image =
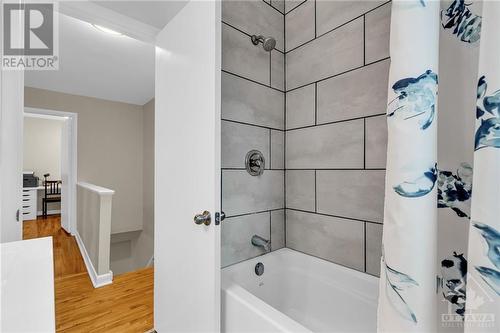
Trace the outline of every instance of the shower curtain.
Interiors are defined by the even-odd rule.
[[[392,0],[390,48],[391,60],[387,113],[388,145],[382,256],[378,316],[378,332],[500,332],[500,0],[471,1]]]

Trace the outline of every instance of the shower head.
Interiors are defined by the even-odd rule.
[[[276,44],[276,40],[272,37],[265,37],[261,35],[257,36],[256,35],[252,35],[251,37],[252,43],[255,45],[259,45],[257,44],[262,43],[264,50],[269,52],[270,51],[274,49]]]

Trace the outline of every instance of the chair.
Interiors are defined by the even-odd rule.
[[[61,202],[61,184],[62,184],[61,180],[48,180],[49,174],[44,174],[44,196],[42,200],[42,213],[43,217],[47,217],[47,204],[55,202]]]

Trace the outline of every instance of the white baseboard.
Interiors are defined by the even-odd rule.
[[[146,267],[152,267],[154,264],[154,255],[152,256],[151,257],[146,265]]]
[[[95,289],[112,283],[113,275],[112,270],[105,274],[98,275],[91,261],[87,251],[83,242],[78,232],[75,232],[75,236],[79,248],[83,258],[90,278]]]
[[[48,210],[47,213],[47,215],[61,214],[61,210]],[[38,211],[37,214],[37,216],[42,216],[43,214],[43,212],[42,211]]]

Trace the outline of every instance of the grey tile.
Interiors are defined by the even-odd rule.
[[[285,5],[285,13],[287,13],[289,12],[305,1],[306,0],[285,0],[284,7]]]
[[[317,21],[317,34],[320,35],[337,27],[359,16],[383,3],[384,1],[376,1],[372,0],[362,1],[339,1],[317,1],[316,5]]]
[[[390,32],[391,10],[391,2],[384,5],[367,14],[365,22],[366,26],[365,45],[366,49],[365,60],[368,63],[389,57]]]
[[[271,5],[279,11],[284,14],[285,12],[285,0],[271,0]]]
[[[271,211],[271,247],[273,251],[281,248],[285,247],[285,211],[283,210]]]
[[[295,211],[286,209],[286,242],[287,247],[303,252],[337,263],[359,270],[364,270],[364,253],[363,222],[355,221],[309,213]]]
[[[284,79],[284,54],[280,52],[272,50],[271,53],[271,86],[277,89],[284,91],[285,86]]]
[[[284,129],[284,93],[275,90],[226,73],[222,73],[222,98],[221,102],[222,112],[222,118],[224,119],[243,122],[263,126],[279,129]]]
[[[363,168],[363,119],[349,121],[301,129],[286,131],[286,169],[314,169],[337,168]]]
[[[286,93],[286,129],[291,129],[315,124],[315,93],[315,83],[292,91]]]
[[[255,47],[251,42],[249,37],[237,30],[225,24],[222,24],[222,69],[261,83],[267,85],[270,83],[269,79],[270,75],[269,62],[270,64],[269,54],[260,47]]]
[[[309,211],[315,212],[315,170],[286,170],[285,174],[286,202],[286,208],[291,208]]]
[[[266,159],[269,160],[270,155],[269,144],[270,136],[269,129],[225,121],[222,121],[221,128],[221,146],[222,168],[245,168],[245,158],[248,151],[255,149],[261,151]]]
[[[227,23],[241,30],[250,35],[258,35],[271,36],[276,39],[276,48],[282,51],[284,50],[284,16],[272,8],[268,5],[261,1],[240,1],[228,0],[222,2],[222,20]],[[249,45],[257,49],[250,41],[248,38]],[[263,49],[260,45],[258,48]]]
[[[284,171],[267,170],[260,176],[251,176],[244,170],[222,170],[222,208],[226,215],[230,216],[284,208]]]
[[[362,17],[347,24],[288,53],[286,63],[286,80],[287,90],[311,83],[316,81],[363,65],[363,19]]]
[[[308,1],[289,14],[285,18],[285,26],[286,50],[288,51],[302,44],[315,38],[315,5],[314,0],[308,0]]]
[[[264,253],[263,249],[256,247],[251,244],[251,236],[258,235],[267,239],[270,239],[270,212],[263,212],[265,213],[254,214],[231,218],[227,218],[222,224],[221,237],[221,262],[223,267],[235,263],[255,257]]]
[[[366,223],[366,272],[376,276],[380,276],[380,261],[382,254],[382,224]]]
[[[271,162],[270,164],[272,169],[284,169],[284,132],[282,131],[271,130]]]
[[[317,170],[317,212],[345,217],[377,222],[382,222],[383,218],[384,204],[384,191],[385,171],[381,170]]]
[[[384,113],[386,109],[387,101],[389,67],[390,61],[386,60],[328,79],[317,84],[318,94],[317,98],[318,108],[317,113],[318,123],[324,123],[355,118]]]
[[[366,137],[365,152],[366,168],[386,168],[387,144],[387,117],[383,115],[375,117],[366,118]]]

